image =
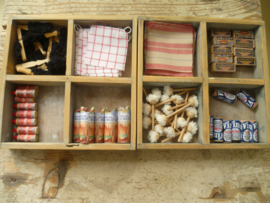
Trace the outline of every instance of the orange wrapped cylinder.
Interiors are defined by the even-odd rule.
[[[130,126],[131,113],[130,108],[129,106],[122,110],[118,110],[118,143],[130,143]]]

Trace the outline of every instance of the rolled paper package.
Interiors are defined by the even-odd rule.
[[[216,88],[213,94],[213,98],[214,97],[227,102],[232,104],[235,103],[236,99],[237,101],[236,95],[231,94],[221,90],[217,89]]]
[[[130,130],[131,114],[130,107],[128,106],[123,110],[118,111],[118,143],[130,143]]]
[[[88,130],[88,135],[89,143],[94,143],[95,141],[95,109],[93,106],[89,112],[89,116],[88,125],[89,129]]]
[[[37,116],[37,111],[25,110],[20,110],[18,111],[13,113],[13,117],[14,116],[21,118],[36,118]]]
[[[19,103],[12,106],[16,109],[25,110],[37,110],[37,103]]]
[[[17,89],[15,90],[19,89],[23,89],[22,90],[26,89],[30,90],[34,90],[38,91],[39,89],[39,87],[37,86],[19,86],[15,88]]]
[[[14,101],[20,103],[31,103],[35,102],[36,98],[35,97],[31,98],[26,98],[18,97],[14,97]]]
[[[38,140],[38,135],[26,135],[28,134],[24,135],[19,134],[14,136],[13,135],[13,139],[19,142],[37,142]]]
[[[115,143],[115,128],[116,114],[117,110],[116,108],[111,111],[110,113],[106,107],[105,112],[105,119],[104,136],[104,143]]]
[[[89,113],[85,107],[81,107],[80,116],[80,143],[84,143],[83,144],[89,143],[88,131],[89,127],[88,128],[89,120],[88,122],[89,118]]]
[[[74,116],[73,123],[74,121],[73,134],[73,142],[76,143],[80,143],[80,114],[81,116],[80,112],[80,109],[79,109],[74,112]]]
[[[35,126],[18,126],[17,128],[13,129],[13,133],[14,132],[21,135],[35,135],[39,134],[39,128]]]
[[[39,93],[35,90],[31,89],[17,89],[17,90],[12,92],[12,94],[17,96],[18,97],[28,98],[37,97],[37,93]]]
[[[37,124],[37,119],[35,118],[18,118],[14,120],[12,120],[12,123],[17,125],[20,126],[36,126]]]
[[[105,113],[105,109],[101,109],[103,110],[99,113],[100,112],[95,112],[95,143],[104,143],[104,129]]]
[[[236,95],[241,101],[249,107],[249,108],[254,109],[258,104],[254,98],[253,98],[249,95],[243,90],[242,89],[238,91]]]

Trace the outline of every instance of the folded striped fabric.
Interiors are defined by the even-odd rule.
[[[118,77],[122,76],[122,72],[125,68],[126,59],[128,46],[128,34],[122,29],[110,27],[102,26],[97,26],[93,25],[90,29],[81,29],[76,32],[76,40],[75,63],[75,75],[87,76],[102,77]]]
[[[189,77],[193,76],[192,72],[193,66],[193,57],[195,36],[195,31],[192,25],[188,24],[175,24],[171,23],[149,22],[145,22],[144,41],[144,55],[145,71],[145,75],[163,75],[168,76]]]

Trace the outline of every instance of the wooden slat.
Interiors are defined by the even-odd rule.
[[[180,149],[178,150],[182,149],[186,150],[189,149],[219,149],[217,150],[224,149],[255,149],[270,148],[270,144],[265,144],[261,143],[255,144],[250,143],[250,144],[239,143],[235,144],[234,143],[230,144],[202,144],[192,143],[188,144],[170,143],[155,143],[153,144],[147,143],[143,144],[138,144],[137,147],[139,149],[152,149],[150,150],[157,149]]]
[[[270,109],[269,105],[270,99],[270,89],[269,72],[268,59],[266,41],[266,35],[265,26],[262,26],[260,27],[261,31],[262,55],[263,63],[265,88],[265,98],[266,106],[267,124],[267,131],[268,143],[270,143]]]
[[[64,109],[64,131],[63,140],[65,144],[66,144],[70,143],[72,135],[73,123],[73,117],[72,119],[73,113],[71,109],[71,100],[72,102],[71,93],[71,82],[66,82],[65,85],[65,92]]]
[[[130,144],[131,150],[136,150],[136,135],[137,111],[137,107],[136,103],[137,95],[136,89],[137,91],[137,17],[134,17],[132,23],[133,21],[132,30],[132,68],[131,87],[131,146]]]
[[[223,85],[230,84],[245,85],[256,86],[263,86],[265,84],[264,79],[251,79],[235,78],[210,78],[208,80],[210,85],[211,84],[225,84]]]
[[[72,53],[74,53],[75,45],[75,40],[74,25],[74,21],[73,19],[69,19],[68,22],[68,29],[67,45],[66,62],[66,75],[68,76],[72,75],[73,71],[72,71],[74,64],[75,54]]]
[[[11,34],[12,26],[12,20],[10,17],[8,22],[10,26],[7,27],[5,43],[4,48],[5,52],[4,53],[3,61],[1,73],[1,78],[0,95],[0,146],[1,148],[2,136],[3,131],[2,133],[3,118],[4,120],[3,115],[4,101],[6,78],[6,71],[8,60],[8,55],[9,45]]]
[[[2,144],[1,148],[6,149],[28,149],[39,150],[43,150],[47,149],[48,150],[63,150],[67,149],[66,144],[62,143],[50,143],[38,142],[34,143],[22,142],[2,142]]]
[[[143,138],[142,121],[143,117],[142,114],[143,96],[143,52],[144,28],[144,22],[143,20],[139,20],[138,23],[138,77],[137,96],[137,111],[138,109],[137,116],[137,142],[138,144],[142,144]]]
[[[204,21],[200,23],[201,28],[202,54],[202,61],[203,85],[203,123],[204,141],[203,139],[204,144],[208,144],[210,143],[209,130],[209,93],[208,76],[208,57],[207,52],[208,54],[207,45],[207,26],[205,21]]]
[[[64,82],[68,81],[80,84],[88,83],[89,84],[113,84],[126,85],[130,85],[131,83],[131,78],[125,77],[94,77],[74,76],[52,76],[54,75],[49,76],[33,75],[35,76],[23,75],[6,75],[6,80],[11,82],[24,83],[29,83],[36,82],[37,84],[40,83],[40,85],[46,85],[47,82]]]
[[[28,84],[48,86],[49,85],[64,85],[64,82],[69,80],[68,79],[66,76],[58,76],[36,75],[31,76],[29,75],[6,75],[6,81],[7,81],[20,84]]]
[[[84,144],[86,145],[80,144],[75,144],[55,143],[50,143],[38,142],[34,143],[18,142],[2,142],[2,148],[5,149],[15,149],[44,150],[130,150],[131,147],[130,144],[108,144],[104,143],[98,144]]]

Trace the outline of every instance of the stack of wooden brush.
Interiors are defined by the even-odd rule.
[[[53,31],[53,27],[51,23],[30,22],[26,25],[18,25],[17,28],[18,41],[15,43],[16,63],[16,72],[23,73],[29,75],[64,75],[66,68],[66,54],[67,32],[67,28],[62,28],[59,33],[57,30]]]
[[[190,91],[196,90],[196,88],[174,89],[169,86],[165,86],[163,90],[163,96],[160,89],[156,88],[152,89],[151,93],[147,94],[146,90],[143,89],[146,99],[147,103],[143,103],[143,128],[148,129],[152,125],[151,129],[148,133],[148,141],[152,143],[157,143],[162,137],[166,138],[161,141],[163,143],[168,141],[172,141],[174,138],[178,137],[178,142],[182,142],[186,143],[191,142],[193,137],[197,132],[198,128],[196,122],[190,120],[197,117],[197,110],[199,103],[196,95],[190,95]],[[173,105],[172,107],[171,102]]]

